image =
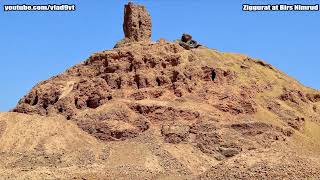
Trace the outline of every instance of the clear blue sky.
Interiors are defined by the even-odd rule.
[[[64,71],[69,67],[86,59],[91,53],[112,48],[116,42],[123,37],[122,27],[123,11],[123,5],[128,1],[120,0],[85,0],[29,1],[1,0],[0,25],[1,38],[0,43],[0,111],[6,111],[14,107],[18,100],[24,95],[38,82]],[[266,0],[252,1],[234,0],[226,1],[204,0],[141,0],[136,2],[146,5],[153,18],[153,32],[152,39],[156,40],[162,37],[168,40],[178,39],[183,32],[187,32],[193,35],[196,40],[209,47],[222,51],[243,53],[253,57],[263,59],[306,85],[320,90],[319,54],[320,50],[319,40],[320,24],[320,12],[242,12],[242,3],[276,4],[281,3],[320,3],[320,1],[301,1],[296,0],[282,1]],[[77,9],[75,12],[3,12],[3,4],[18,4],[29,4],[66,3],[75,4]]]

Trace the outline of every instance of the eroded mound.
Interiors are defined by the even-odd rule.
[[[205,103],[213,108],[219,114],[226,112],[233,115],[242,114],[252,114],[256,112],[256,104],[252,95],[245,91],[235,89],[231,92],[219,93],[215,91],[220,89],[224,91],[231,87],[236,78],[235,72],[228,69],[216,67],[211,62],[202,61],[192,52],[186,51],[176,43],[162,42],[144,45],[138,44],[132,44],[122,48],[95,54],[83,63],[75,66],[64,73],[41,83],[22,99],[14,110],[16,112],[54,116],[61,113],[68,119],[76,121],[79,127],[99,138],[105,140],[121,140],[134,137],[148,129],[151,121],[155,123],[169,121],[181,120],[190,122],[205,118],[208,115],[202,114],[198,110],[187,107],[178,107],[174,104],[192,101]],[[85,109],[92,110],[106,104],[114,104],[105,112],[99,113],[95,112],[82,115]],[[149,103],[137,103],[139,100],[154,100]],[[171,106],[165,101],[172,102]],[[123,105],[115,105],[121,103]]]
[[[143,143],[160,143],[162,162],[167,165],[171,164],[185,172],[186,176],[199,174],[210,168],[214,163],[205,164],[206,160],[200,160],[199,165],[189,163],[182,159],[170,146],[187,145],[198,153],[197,158],[205,156],[210,157],[212,162],[219,161],[223,162],[231,158],[245,155],[250,152],[272,149],[277,144],[286,144],[292,142],[295,136],[305,133],[305,123],[311,122],[318,123],[320,115],[318,98],[319,92],[302,86],[297,82],[259,60],[252,59],[242,55],[222,53],[203,47],[196,49],[186,50],[174,42],[162,41],[155,43],[128,43],[119,48],[94,54],[84,62],[73,67],[61,74],[38,84],[24,97],[20,100],[17,107],[12,111],[29,114],[38,114],[44,116],[63,116],[94,137],[107,142],[128,140]],[[155,153],[155,148],[150,146],[151,152]],[[209,172],[214,171],[210,170],[206,176],[212,176]]]
[[[68,119],[83,121],[77,115],[85,109],[95,109],[103,105],[122,101],[124,105],[117,108],[118,113],[114,113],[111,118],[106,114],[104,119],[96,115],[87,117],[93,121],[89,123],[80,123],[87,125],[80,126],[89,131],[90,123],[101,126],[96,123],[108,119],[130,119],[130,113],[146,118],[139,123],[167,121],[179,119],[189,121],[194,121],[202,117],[199,110],[192,108],[179,108],[173,104],[201,104],[212,111],[213,117],[222,118],[240,115],[252,115],[256,113],[258,108],[263,108],[278,117],[287,124],[295,129],[299,129],[303,126],[303,122],[313,114],[313,121],[318,121],[317,102],[318,93],[308,89],[308,94],[290,86],[301,86],[295,82],[288,87],[282,88],[281,83],[287,83],[283,74],[257,61],[244,56],[230,55],[225,56],[215,51],[204,48],[189,51],[185,50],[176,43],[162,41],[157,43],[145,44],[134,43],[115,49],[94,54],[86,61],[73,67],[62,74],[40,83],[36,86],[22,99],[13,111],[23,113],[53,116],[57,114],[62,114]],[[283,91],[268,97],[259,98],[262,94],[272,93],[277,91]],[[152,100],[157,103],[146,104],[136,103],[143,100]],[[301,106],[308,106],[308,113],[301,110]],[[258,78],[266,73],[270,74],[268,80],[264,77]],[[148,127],[140,127],[138,131],[143,131]],[[258,71],[253,68],[260,64]],[[149,126],[138,124],[132,123],[136,126]],[[173,103],[170,107],[167,102]],[[259,70],[264,74],[258,74]],[[135,135],[127,135],[131,137]]]
[[[239,54],[223,53],[204,47],[183,48],[176,42],[168,42],[162,39],[155,43],[150,41],[151,31],[151,21],[149,15],[144,8],[130,3],[126,6],[124,27],[125,38],[116,45],[114,49],[96,53],[83,62],[70,68],[65,72],[36,85],[27,95],[23,97],[12,111],[36,116],[49,121],[65,121],[73,127],[64,129],[66,125],[56,126],[56,131],[47,128],[53,124],[42,125],[50,134],[37,134],[35,140],[35,149],[27,153],[25,157],[10,155],[0,156],[18,158],[3,167],[29,167],[34,165],[48,168],[57,167],[51,177],[71,179],[104,179],[108,178],[141,179],[162,179],[166,178],[183,179],[202,178],[206,179],[223,178],[231,179],[252,178],[290,178],[289,173],[295,177],[310,178],[320,177],[319,170],[316,162],[310,165],[311,169],[305,168],[299,163],[319,159],[319,136],[316,132],[320,129],[320,92],[303,86],[298,82],[263,61]],[[20,135],[7,133],[15,129],[7,121],[0,121],[0,131],[1,143],[5,143],[4,137],[15,137]],[[63,129],[60,139],[51,139],[59,129]],[[66,142],[59,148],[54,148],[51,143]],[[32,176],[45,173],[40,169],[31,172]],[[80,147],[78,153],[72,154],[78,143]],[[286,161],[282,164],[276,163],[281,157]],[[24,139],[15,143],[22,146]],[[24,124],[21,131],[30,128]],[[102,150],[103,145],[108,146],[107,150]],[[295,168],[300,169],[299,173],[294,172]],[[285,168],[289,174],[282,174]],[[299,153],[303,155],[298,162]],[[76,163],[83,163],[80,168]],[[74,133],[68,134],[69,129]]]

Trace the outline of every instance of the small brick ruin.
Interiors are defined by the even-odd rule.
[[[124,18],[123,29],[125,36],[126,39],[130,41],[149,41],[151,37],[152,27],[151,17],[150,15],[144,6],[139,5],[129,2],[124,8]]]

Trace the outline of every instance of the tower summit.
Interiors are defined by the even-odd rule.
[[[130,41],[150,41],[151,36],[152,28],[151,16],[150,15],[144,6],[140,5],[134,4],[130,1],[124,8],[124,19],[123,28],[125,36],[125,40],[126,39]]]

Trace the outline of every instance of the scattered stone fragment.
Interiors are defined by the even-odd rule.
[[[231,148],[219,147],[219,149],[220,153],[226,157],[231,157],[236,155],[240,153],[240,151],[236,148]]]
[[[193,48],[199,48],[197,47],[202,46],[196,42],[198,41],[192,40],[192,36],[188,34],[183,34],[181,38],[181,40],[179,40],[179,42],[180,46],[181,46],[186,49],[189,50]]]

